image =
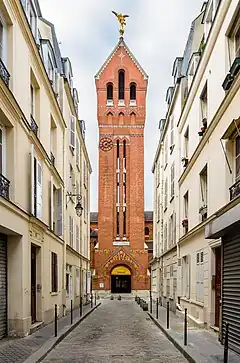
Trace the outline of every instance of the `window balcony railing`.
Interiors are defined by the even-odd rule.
[[[5,177],[1,174],[0,175],[0,196],[5,198],[8,199],[9,199],[9,195],[10,181]]]
[[[31,129],[34,133],[37,137],[38,135],[37,136],[38,133],[38,126],[32,115],[31,116]]]
[[[230,187],[230,200],[234,200],[233,199],[240,196],[240,180],[237,181],[237,182]]]
[[[240,69],[240,57],[236,57],[229,71],[229,72],[225,78],[222,86],[225,91],[229,90],[235,78],[239,73]]]
[[[6,85],[8,87],[9,87],[10,75],[2,60],[0,58],[0,75],[2,79]]]
[[[55,157],[53,153],[51,151],[50,156],[51,162],[54,167],[55,165]]]

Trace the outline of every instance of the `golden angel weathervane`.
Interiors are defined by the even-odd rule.
[[[124,31],[124,26],[126,26],[126,21],[125,19],[130,16],[128,15],[124,15],[120,13],[118,13],[114,11],[111,12],[117,17],[117,18],[120,24],[120,28],[119,33],[120,31],[120,36],[123,37]]]

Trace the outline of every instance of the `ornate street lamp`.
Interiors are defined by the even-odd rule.
[[[70,198],[75,197],[76,197],[77,201],[76,208],[75,206],[76,214],[79,218],[80,217],[82,216],[83,208],[80,201],[81,201],[82,197],[80,194],[74,194],[67,192],[67,195],[65,196],[69,197],[69,199],[70,201]],[[68,204],[69,201],[66,203]]]

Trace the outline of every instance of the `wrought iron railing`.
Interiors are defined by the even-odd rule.
[[[54,167],[55,165],[55,157],[53,153],[51,151],[50,156],[51,162]]]
[[[9,195],[10,181],[5,177],[1,174],[0,175],[0,196],[5,198],[9,199]]]
[[[235,198],[240,196],[240,180],[237,181],[237,182],[230,187],[230,200],[234,199]]]
[[[34,133],[37,137],[38,131],[38,126],[32,115],[31,116],[31,129]]]
[[[0,75],[2,79],[6,85],[8,88],[9,86],[10,75],[6,67],[1,59],[0,60]]]

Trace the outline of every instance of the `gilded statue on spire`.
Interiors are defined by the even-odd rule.
[[[126,21],[125,19],[130,16],[128,15],[124,15],[120,13],[115,13],[117,12],[113,11],[112,12],[117,18],[120,24],[120,28],[119,33],[120,31],[120,36],[123,37],[124,31],[124,26],[126,26]]]

